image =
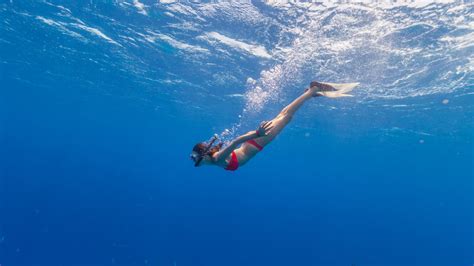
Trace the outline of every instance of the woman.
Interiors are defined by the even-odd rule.
[[[324,96],[334,98],[346,96],[353,96],[346,93],[352,90],[358,83],[337,84],[331,83],[322,83],[313,81],[303,94],[296,99],[286,107],[271,121],[265,121],[261,123],[257,130],[249,132],[231,141],[229,145],[222,149],[223,143],[213,146],[217,137],[214,137],[209,144],[203,143],[197,143],[194,147],[190,158],[195,162],[195,166],[206,165],[215,165],[234,172],[240,166],[244,165],[276,137],[291,120],[296,111],[302,106],[305,101],[313,97]]]

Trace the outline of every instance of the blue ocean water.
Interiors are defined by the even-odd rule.
[[[262,1],[118,1],[10,0],[0,2],[0,265],[425,265],[474,265],[473,183],[474,85],[474,4],[467,2],[394,1],[357,3]],[[194,167],[189,155],[194,144],[218,133],[225,141],[256,128],[260,121],[271,119],[312,81],[361,82],[351,98],[331,99],[319,97],[306,103],[279,137],[246,165],[234,173],[215,167]]]

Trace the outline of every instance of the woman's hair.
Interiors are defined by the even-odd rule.
[[[198,143],[193,147],[193,151],[201,155],[204,153],[207,146],[204,142],[200,142],[202,143]]]
[[[211,156],[215,153],[219,151],[223,144],[224,143],[219,143],[219,144],[213,147],[205,154],[204,154],[208,145],[206,143],[202,142],[197,144],[193,147],[193,151],[201,155],[202,156],[207,155]]]

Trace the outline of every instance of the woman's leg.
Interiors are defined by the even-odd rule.
[[[283,129],[291,120],[293,116],[299,108],[303,105],[305,101],[313,97],[315,93],[314,89],[308,89],[301,95],[291,103],[287,106],[271,121],[273,127],[267,136],[256,138],[255,141],[262,146],[266,145],[274,139]]]

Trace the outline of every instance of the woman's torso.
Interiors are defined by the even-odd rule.
[[[228,170],[236,170],[233,168],[242,166],[245,164],[260,151],[260,149],[253,145],[247,142],[245,142],[238,148],[233,151],[225,160],[226,161],[219,164],[218,162],[218,165],[224,168],[232,168]],[[237,161],[237,166],[235,161],[235,160]],[[262,148],[264,147],[259,147]],[[232,157],[235,156],[234,158]]]

